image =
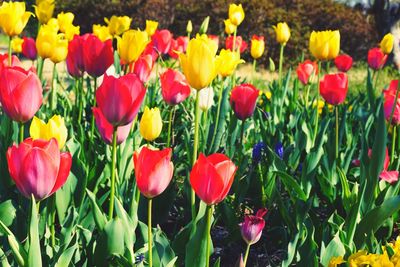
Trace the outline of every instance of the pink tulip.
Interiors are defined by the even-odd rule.
[[[92,34],[88,34],[85,38],[85,40],[82,47],[83,51],[83,58],[84,68],[88,74],[94,77],[98,77],[104,74],[108,68],[112,65],[114,61],[114,57],[112,44],[112,40],[107,40],[103,42],[96,36]]]
[[[383,51],[379,48],[373,48],[369,50],[368,55],[368,64],[372,69],[377,70],[381,69],[385,64],[388,56],[382,52]]]
[[[240,224],[239,224],[241,231],[242,238],[244,239],[247,244],[251,245],[259,241],[261,237],[262,231],[264,229],[265,225],[265,221],[263,218],[267,212],[267,209],[263,208],[265,209],[261,209],[255,214],[257,215],[245,215],[244,222]]]
[[[172,39],[171,43],[171,47],[168,53],[170,56],[171,57],[177,59],[179,53],[185,53],[188,45],[189,39],[187,36],[179,36],[176,40]]]
[[[307,85],[310,81],[310,79],[312,76],[316,76],[318,73],[318,66],[316,62],[313,62],[309,60],[305,60],[305,61],[299,64],[296,71],[297,73],[298,78],[303,85]]]
[[[142,54],[138,59],[137,61],[133,63],[133,73],[135,73],[143,83],[145,83],[149,80],[152,70],[154,66],[154,62],[152,56],[148,54],[144,55]]]
[[[320,82],[320,93],[323,98],[327,102],[332,105],[338,105],[344,102],[346,98],[347,93],[348,89],[348,81],[346,73],[340,73],[338,74],[329,74],[325,75],[323,79]]]
[[[161,86],[161,92],[164,100],[167,104],[172,105],[176,105],[184,101],[190,94],[190,87],[188,84],[184,75],[178,71],[172,69],[168,69],[160,76]]]
[[[391,124],[395,125],[399,125],[400,123],[400,93],[396,101],[396,92],[399,84],[399,80],[392,80],[388,89],[383,91],[384,97],[384,112],[385,118],[388,122],[392,113],[393,107],[394,104],[395,106],[392,119]]]
[[[172,35],[170,31],[166,29],[162,30],[157,30],[153,36],[152,35],[152,39],[154,46],[159,53],[163,54],[167,54],[169,51],[171,47]]]
[[[259,90],[254,87],[253,85],[249,84],[241,84],[243,85],[238,85],[232,89],[230,100],[230,104],[237,118],[241,120],[245,120],[253,115],[257,103],[257,99],[259,95]]]
[[[31,60],[35,60],[37,57],[37,51],[35,41],[33,38],[28,37],[24,37],[23,39],[22,48],[22,54],[27,58]]]

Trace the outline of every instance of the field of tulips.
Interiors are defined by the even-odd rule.
[[[285,64],[285,46],[291,39],[290,22],[276,22],[274,36],[254,35],[248,43],[240,34],[240,25],[245,18],[246,5],[229,4],[224,33],[208,33],[209,17],[200,26],[188,22],[186,36],[174,36],[170,30],[161,28],[156,21],[147,21],[142,29],[130,29],[132,17],[114,16],[105,19],[105,25],[93,25],[93,33],[80,34],[80,27],[74,24],[74,14],[67,11],[54,15],[54,0],[37,0],[32,14],[24,2],[2,2],[0,9],[0,26],[8,41],[8,52],[0,56],[0,266],[47,266],[207,266],[400,266],[400,203],[398,173],[400,162],[400,104],[398,79],[381,86],[384,70],[390,68],[388,58],[396,44],[390,32],[371,46],[366,59],[366,78],[360,89],[349,86],[355,77],[348,74],[354,64],[351,56],[340,50],[340,30],[312,31],[309,37],[310,59],[300,56],[296,67]],[[276,78],[258,79],[260,70],[256,60],[268,56],[265,50],[269,42],[278,42],[281,48],[279,62],[269,61],[269,74]],[[253,59],[251,74],[243,76],[236,70],[243,62],[242,53],[249,53]],[[28,22],[37,24],[38,34],[29,38],[24,30]]]

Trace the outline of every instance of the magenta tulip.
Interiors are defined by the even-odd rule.
[[[237,118],[241,120],[245,120],[253,115],[256,105],[259,94],[259,90],[256,89],[253,85],[249,84],[243,84],[239,85],[232,89],[230,101],[231,106]]]
[[[323,98],[327,102],[332,105],[338,105],[344,102],[346,98],[347,93],[348,89],[348,81],[346,73],[340,73],[338,74],[329,74],[325,75],[323,79],[320,82],[320,93]]]
[[[161,92],[164,100],[167,104],[172,105],[176,105],[184,101],[190,94],[190,87],[187,82],[185,76],[180,72],[176,70],[171,69],[167,69],[160,77],[161,85]]]
[[[29,37],[25,37],[23,38],[22,49],[22,54],[27,58],[31,60],[35,60],[37,57],[37,53],[36,44],[34,39]]]
[[[93,77],[98,77],[104,74],[108,68],[112,65],[114,61],[114,57],[112,44],[112,40],[107,40],[103,43],[96,35],[90,34],[85,37],[85,41],[83,43],[83,58],[84,68],[87,73]]]
[[[241,231],[242,238],[243,238],[245,242],[249,245],[251,245],[259,241],[261,237],[262,232],[265,226],[265,221],[263,218],[267,212],[267,209],[264,208],[257,211],[256,215],[245,215],[243,223],[239,224]]]

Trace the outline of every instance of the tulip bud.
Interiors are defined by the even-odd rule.
[[[209,23],[209,18],[211,17],[207,16],[203,21],[201,25],[199,30],[199,34],[206,34],[208,29]]]
[[[229,19],[233,25],[238,26],[241,24],[245,17],[245,14],[243,8],[241,4],[238,5],[234,4],[230,4],[229,7]]]
[[[151,37],[156,31],[158,26],[158,22],[157,21],[147,20],[146,21],[146,26],[145,30],[148,35],[149,36]]]
[[[344,54],[336,57],[334,61],[335,65],[339,71],[343,72],[347,72],[352,66],[353,60],[351,56]]]
[[[212,105],[213,107],[214,101],[214,91],[212,87],[208,87],[196,92],[200,94],[199,97],[199,105],[200,109],[204,112],[211,108]]]
[[[256,215],[245,215],[244,222],[240,224],[239,225],[241,229],[242,238],[243,238],[245,242],[249,245],[251,245],[257,242],[258,242],[261,237],[262,231],[265,226],[265,221],[263,218],[267,212],[267,209],[261,209],[257,211]]]
[[[9,2],[3,1],[0,7],[0,26],[5,34],[9,36],[14,36],[18,35],[22,32],[26,25],[32,13],[24,11],[26,10],[25,2]]]
[[[238,65],[245,62],[244,60],[240,59],[240,55],[239,53],[228,50],[222,49],[219,56],[217,60],[218,61],[217,66],[218,64],[218,75],[219,73],[222,77],[226,77],[229,76],[234,72]]]
[[[156,106],[156,108],[152,108],[150,109],[146,106],[140,122],[140,127],[139,129],[141,134],[144,139],[148,141],[152,141],[156,139],[161,134],[162,126],[162,120],[161,116],[160,111]]]
[[[383,52],[380,48],[373,48],[368,51],[368,57],[367,59],[369,67],[375,70],[378,70],[382,68],[386,63],[388,56],[385,54]]]
[[[34,39],[32,38],[23,37],[22,50],[22,54],[27,58],[31,60],[35,60],[37,56],[36,44]]]
[[[270,56],[269,58],[269,69],[271,72],[275,72],[276,69],[275,64],[272,58]]]
[[[20,37],[16,37],[12,39],[11,43],[12,51],[16,53],[21,53],[22,51],[22,49],[23,39],[19,38]]]
[[[192,22],[193,21],[189,20],[186,27],[186,32],[190,34],[191,32],[192,34],[193,29]]]
[[[264,37],[262,36],[253,35],[252,39],[251,40],[251,56],[255,59],[257,59],[261,57],[264,52],[265,46]]]
[[[60,151],[64,146],[67,140],[68,132],[64,120],[60,115],[55,115],[46,123],[35,116],[32,121],[30,128],[30,135],[34,140],[39,139],[47,140],[48,141],[53,138],[57,140]]]
[[[236,25],[232,24],[232,23],[230,19],[226,19],[225,21],[224,19],[225,28],[225,32],[229,35],[233,34],[236,31],[237,27]]]
[[[53,0],[36,0],[36,5],[34,5],[34,8],[36,16],[41,24],[45,24],[52,18],[55,6],[55,1]]]
[[[389,33],[383,37],[383,38],[380,43],[380,47],[383,53],[386,54],[390,54],[392,52],[394,44],[394,38],[393,34]]]
[[[284,45],[287,43],[291,35],[289,26],[288,26],[286,22],[281,22],[274,26],[273,27],[275,30],[276,36],[276,40],[279,44]]]
[[[307,85],[309,83],[313,76],[317,76],[318,72],[318,66],[316,62],[313,62],[309,60],[305,60],[304,62],[300,63],[299,64],[296,70],[296,71],[298,78],[303,85]]]

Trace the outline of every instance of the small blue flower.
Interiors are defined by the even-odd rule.
[[[135,257],[135,264],[138,264],[144,261],[145,257],[144,254],[141,253]]]
[[[302,171],[302,166],[303,168],[302,163],[299,163],[297,170],[300,174]]]
[[[252,153],[252,158],[254,163],[258,163],[260,162],[262,157],[262,153],[265,148],[265,144],[263,142],[259,142],[254,145]]]
[[[283,159],[284,154],[284,150],[283,145],[279,140],[278,142],[275,146],[275,153],[278,155],[280,159]]]

